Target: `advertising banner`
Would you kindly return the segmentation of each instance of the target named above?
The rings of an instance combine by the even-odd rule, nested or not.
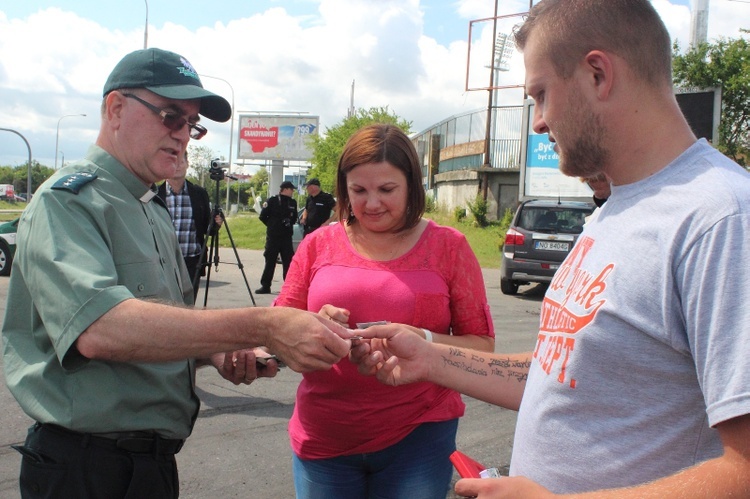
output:
[[[533,100],[527,100],[524,104],[524,112],[522,146],[525,141],[526,153],[521,169],[521,186],[520,199],[541,198],[584,198],[590,201],[592,194],[591,189],[576,177],[569,177],[561,173],[559,169],[559,156],[554,150],[554,144],[550,142],[547,134],[538,134],[533,131],[532,125],[534,105]]]
[[[309,139],[313,135],[318,133],[319,116],[255,115],[239,115],[238,159],[269,159],[309,161],[312,156],[312,146]]]

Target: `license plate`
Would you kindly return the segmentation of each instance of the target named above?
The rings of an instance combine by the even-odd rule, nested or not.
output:
[[[569,243],[565,242],[549,241],[535,241],[535,249],[541,250],[560,251],[569,251]]]

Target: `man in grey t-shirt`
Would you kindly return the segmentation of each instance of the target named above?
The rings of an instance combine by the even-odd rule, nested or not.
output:
[[[648,0],[541,0],[514,35],[524,53],[527,92],[536,102],[532,123],[536,133],[548,133],[560,157],[560,170],[569,176],[590,177],[602,172],[612,180],[612,191],[597,220],[587,224],[575,247],[556,273],[543,300],[536,350],[524,354],[488,355],[426,342],[400,325],[377,326],[361,331],[364,337],[388,338],[388,342],[361,343],[353,352],[362,372],[373,373],[392,385],[426,379],[507,408],[520,409],[509,478],[459,480],[455,492],[466,497],[543,497],[590,492],[584,497],[749,497],[750,493],[750,311],[750,247],[745,240],[750,229],[750,174],[693,135],[674,98],[671,77],[671,45],[667,31]]]

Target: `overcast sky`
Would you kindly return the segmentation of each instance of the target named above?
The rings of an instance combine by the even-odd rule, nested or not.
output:
[[[81,158],[98,133],[102,86],[112,68],[126,53],[143,48],[146,32],[148,45],[183,54],[203,76],[203,86],[234,101],[235,111],[298,112],[320,117],[322,131],[341,122],[353,98],[355,108],[385,107],[412,123],[412,132],[419,132],[451,116],[487,107],[487,91],[466,90],[487,85],[492,23],[474,23],[470,56],[468,46],[470,21],[494,16],[494,0],[107,0],[1,0],[0,11],[0,127],[19,131],[31,144],[32,159],[51,167],[55,165],[55,145],[58,138],[58,165]],[[710,0],[708,38],[741,36],[739,27],[750,27],[750,3],[730,0]],[[691,0],[652,0],[673,37],[685,48],[689,41]],[[29,154],[21,137],[0,130],[0,165],[14,166],[26,163]],[[212,149],[217,156],[229,156],[230,125],[203,120],[210,133],[198,143]],[[523,83],[522,57],[516,53],[509,62],[509,71],[501,74],[500,83],[511,85]],[[528,11],[528,0],[500,0],[499,16]],[[521,90],[501,91],[500,101],[507,104],[521,104]],[[499,32],[507,31],[521,19],[514,17],[500,22]],[[148,5],[148,30],[144,27]],[[467,77],[467,58],[472,62]],[[238,148],[234,137],[233,157]]]

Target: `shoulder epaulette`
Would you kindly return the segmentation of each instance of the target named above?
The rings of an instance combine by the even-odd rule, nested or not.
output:
[[[81,188],[85,185],[91,182],[97,178],[97,175],[89,172],[78,172],[73,174],[67,175],[59,179],[51,188],[59,190],[67,190],[75,194],[78,194]]]

